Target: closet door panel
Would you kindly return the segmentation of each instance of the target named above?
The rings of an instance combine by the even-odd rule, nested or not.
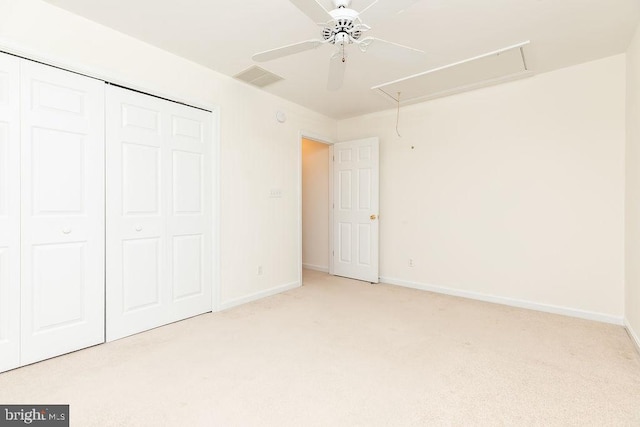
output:
[[[107,86],[107,148],[107,341],[113,340],[168,323],[168,295],[166,289],[167,264],[164,219],[166,208],[166,193],[163,172],[166,161],[162,140],[167,130],[162,128],[165,114],[162,100],[112,86]]]
[[[10,55],[0,54],[0,372],[19,366],[20,352],[20,169],[19,112],[20,108],[19,59]]]
[[[211,176],[211,113],[116,87],[107,87],[107,340],[112,340],[206,312],[212,309],[211,236],[212,225]]]
[[[22,103],[21,107],[22,275],[21,321],[22,339],[22,365],[104,342],[104,82],[29,61],[23,60],[21,64]]]
[[[211,114],[203,111],[176,104],[170,104],[170,130],[167,140],[168,149],[171,154],[171,168],[167,173],[171,183],[167,221],[167,229],[170,258],[169,263],[169,275],[171,300],[171,319],[176,320],[210,311],[212,307],[212,258],[212,213],[211,138]]]

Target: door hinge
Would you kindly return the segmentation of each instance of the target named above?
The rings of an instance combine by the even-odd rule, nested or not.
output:
[[[334,163],[335,161],[335,154],[332,159],[333,161]]]

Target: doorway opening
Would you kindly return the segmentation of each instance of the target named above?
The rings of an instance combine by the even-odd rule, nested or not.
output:
[[[331,189],[330,182],[331,172],[330,167],[331,151],[331,144],[303,136],[301,140],[301,269],[317,271],[326,273],[330,273],[330,217]]]
[[[299,194],[299,283],[303,284],[303,268],[368,282],[376,284],[379,280],[379,220],[379,141],[377,136],[333,144],[302,134],[300,143]]]

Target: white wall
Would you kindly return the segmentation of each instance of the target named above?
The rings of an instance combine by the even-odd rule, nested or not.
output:
[[[322,271],[329,271],[329,229],[328,225],[329,217],[329,145],[304,138],[302,142],[302,232],[303,239],[302,252],[302,262],[304,267]]]
[[[33,57],[102,76],[179,100],[220,107],[220,170],[221,262],[220,273],[222,306],[228,306],[290,286],[298,284],[298,248],[300,237],[298,225],[298,187],[300,130],[331,138],[335,135],[335,121],[127,36],[37,0],[0,0],[0,49],[26,52]],[[275,112],[280,109],[287,113],[288,119],[285,124],[276,123]],[[281,189],[283,198],[269,199],[270,189]],[[257,276],[257,265],[262,265],[263,275]]]
[[[400,138],[395,135],[395,110],[338,122],[338,140],[345,140],[379,135],[381,144],[380,272],[383,280],[420,288],[441,287],[437,290],[620,323],[623,315],[624,264],[625,55],[620,55],[518,81],[403,108],[400,115]],[[408,258],[415,259],[415,268],[408,267]]]
[[[640,348],[640,26],[627,52],[627,114],[626,118],[627,132],[626,159],[626,270],[625,318],[627,326]]]

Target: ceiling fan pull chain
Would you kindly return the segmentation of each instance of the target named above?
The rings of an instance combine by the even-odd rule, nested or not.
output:
[[[400,96],[401,92],[398,92],[397,101],[397,112],[396,131],[398,137],[402,137],[400,133],[399,132],[399,123],[400,105]]]

